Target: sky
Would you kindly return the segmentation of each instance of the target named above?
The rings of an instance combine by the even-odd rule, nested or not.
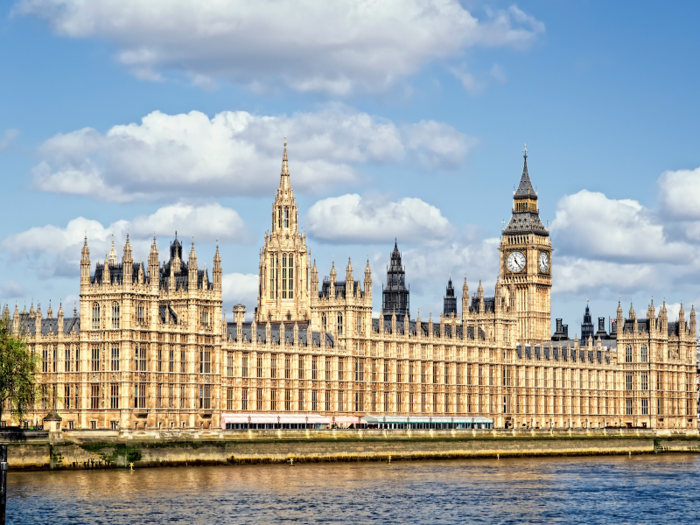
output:
[[[283,139],[287,137],[291,179],[308,245],[323,277],[334,263],[341,275],[350,257],[359,276],[368,258],[373,272],[376,311],[394,239],[398,240],[411,290],[411,315],[439,316],[448,278],[455,279],[459,294],[466,275],[472,293],[481,278],[487,295],[492,294],[498,272],[498,243],[522,169],[522,148],[527,143],[529,174],[538,192],[541,218],[550,227],[553,247],[552,321],[559,316],[578,334],[587,300],[593,317],[614,317],[618,302],[643,317],[652,298],[657,307],[665,300],[673,317],[700,299],[700,56],[700,3],[549,1],[365,0],[328,2],[152,0],[21,0],[0,3],[0,175],[4,221],[0,221],[0,303],[71,307],[78,300],[80,248],[87,234],[93,264],[105,258],[113,237],[120,257],[126,233],[130,234],[135,259],[147,260],[149,243],[155,231],[162,261],[176,230],[186,246],[193,235],[199,263],[211,266],[217,241],[222,255],[224,305],[230,319],[232,304],[244,303],[249,317],[256,303],[258,258],[279,178]]]

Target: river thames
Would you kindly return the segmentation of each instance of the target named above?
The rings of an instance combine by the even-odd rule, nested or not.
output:
[[[186,523],[210,524],[223,523],[460,523],[688,523],[700,520],[700,455],[680,455],[439,461],[236,466],[119,470],[8,473],[8,523],[96,524],[145,523],[161,524]]]

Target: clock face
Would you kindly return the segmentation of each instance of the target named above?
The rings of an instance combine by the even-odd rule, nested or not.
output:
[[[538,262],[539,268],[541,273],[547,273],[549,270],[550,265],[549,260],[548,254],[544,252],[541,252],[539,256]]]
[[[506,263],[507,268],[513,273],[517,273],[521,271],[525,268],[526,262],[526,258],[522,253],[518,251],[514,251],[509,254]]]

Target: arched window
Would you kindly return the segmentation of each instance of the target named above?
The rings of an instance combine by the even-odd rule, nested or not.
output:
[[[280,208],[278,208],[278,228],[281,228],[282,226],[282,209]]]
[[[342,335],[343,333],[343,314],[341,313],[339,313],[337,319],[338,332],[337,330],[338,335]]]
[[[209,325],[209,312],[206,310],[202,310],[201,315],[201,324],[206,327],[210,326]]]
[[[145,324],[145,308],[143,303],[138,303],[136,310],[137,318],[137,323],[140,324]]]
[[[632,361],[632,347],[629,345],[628,345],[625,350],[625,362],[627,363],[631,363]]]
[[[290,209],[286,208],[284,210],[284,228],[289,228],[289,210]]]
[[[92,309],[92,329],[99,329],[100,327],[100,307],[98,303],[94,303]]]
[[[115,301],[112,305],[112,329],[116,329],[120,328],[120,308],[118,303]]]
[[[648,360],[648,353],[647,346],[642,344],[640,354],[640,358],[641,362],[647,362]]]

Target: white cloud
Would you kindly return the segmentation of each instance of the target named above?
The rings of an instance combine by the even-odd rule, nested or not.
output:
[[[590,260],[584,258],[570,257],[563,257],[555,259],[552,270],[553,282],[552,293],[571,293],[594,292],[599,293],[603,288],[614,293],[639,290],[646,287],[655,280],[655,273],[653,265],[647,264],[619,264],[614,262]]]
[[[48,20],[56,34],[74,38],[101,38],[116,44],[119,60],[140,79],[161,81],[163,71],[178,71],[190,76],[194,84],[210,89],[214,78],[221,78],[259,90],[282,85],[301,92],[319,92],[343,96],[360,90],[380,91],[421,70],[426,64],[458,57],[471,47],[526,47],[545,31],[544,24],[513,6],[506,10],[488,11],[485,20],[477,20],[455,0],[338,0],[331,2],[302,1],[298,2],[225,0],[202,2],[193,0],[38,0],[20,0],[13,9],[16,14],[31,15]]]
[[[126,233],[130,235],[134,260],[147,260],[153,234],[164,236],[170,240],[178,230],[182,238],[189,240],[190,236],[210,242],[218,237],[220,241],[230,242],[242,240],[245,235],[244,224],[237,212],[216,203],[197,206],[180,203],[163,207],[148,216],[140,216],[129,221],[121,220],[104,227],[100,222],[80,217],[69,221],[65,227],[50,225],[34,228],[9,236],[1,242],[0,246],[12,259],[25,261],[34,269],[40,278],[46,279],[58,276],[76,276],[78,272],[84,238],[87,237],[92,261],[103,259],[109,251],[113,238],[120,260]],[[160,241],[161,254],[168,248]]]
[[[25,291],[24,287],[20,284],[12,280],[10,280],[0,284],[0,298],[6,299],[11,298],[20,298],[25,296]]]
[[[118,201],[183,195],[269,195],[278,186],[282,154],[282,138],[288,135],[290,164],[294,188],[303,192],[315,192],[328,185],[352,182],[359,179],[352,165],[391,163],[448,169],[460,167],[475,141],[447,124],[431,121],[402,125],[339,105],[331,105],[319,112],[277,116],[260,116],[245,112],[222,112],[210,119],[205,114],[194,111],[187,114],[167,115],[157,111],[143,117],[142,122],[115,126],[104,134],[89,128],[55,136],[45,142],[38,151],[42,161],[34,170],[35,186],[45,191],[86,195],[106,200]]]
[[[452,233],[452,225],[441,213],[439,209],[416,198],[405,198],[397,202],[390,202],[379,199],[364,198],[357,194],[348,194],[318,201],[309,210],[307,217],[307,227],[311,236],[328,243],[389,243],[396,237],[403,239],[409,239],[413,242],[424,242],[428,243],[443,240]]]
[[[556,216],[552,224],[552,231],[556,245],[565,255],[577,255],[585,258],[628,263],[663,262],[681,264],[693,257],[694,249],[690,245],[668,239],[663,225],[653,213],[636,201],[627,199],[621,200],[610,199],[601,193],[583,190],[575,194],[564,197],[558,202]]]
[[[244,304],[246,307],[246,317],[248,320],[252,319],[254,309],[257,305],[258,289],[259,284],[257,274],[228,273],[222,275],[222,299],[227,305]],[[232,316],[228,312],[227,316]]]
[[[696,220],[700,219],[700,167],[692,170],[665,171],[658,180],[659,190],[659,202],[662,212],[671,218]]]

